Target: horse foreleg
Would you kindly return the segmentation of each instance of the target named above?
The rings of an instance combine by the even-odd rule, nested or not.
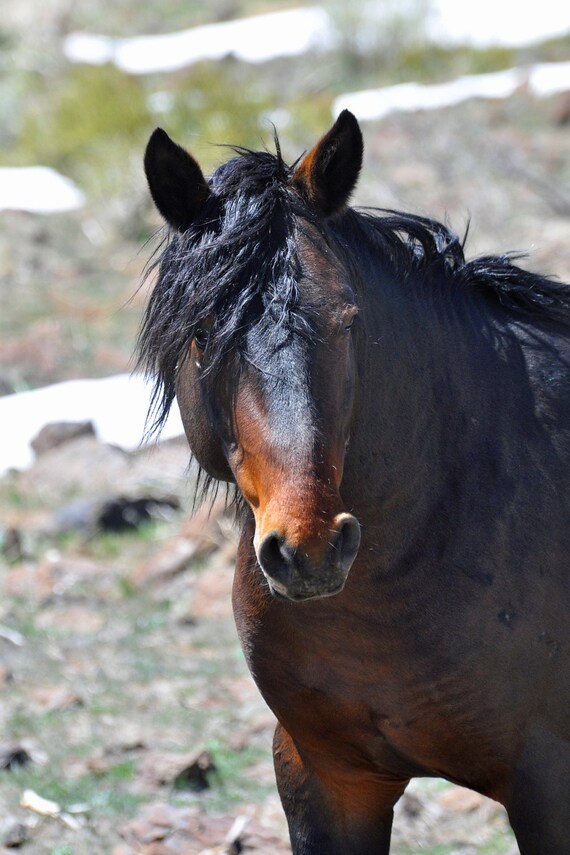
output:
[[[325,770],[319,759],[311,755],[302,758],[293,741],[285,729],[278,724],[274,740],[274,759],[278,788],[288,823],[293,855],[389,855],[393,808],[409,781],[388,776],[380,778],[375,772],[358,774],[353,770],[327,762]]]
[[[527,740],[509,784],[504,802],[522,855],[567,855],[570,851],[570,743],[541,728],[536,728]]]

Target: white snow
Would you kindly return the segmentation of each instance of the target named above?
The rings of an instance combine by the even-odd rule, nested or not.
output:
[[[532,91],[538,96],[547,96],[559,92],[570,91],[570,62],[562,62],[558,63],[549,63],[537,64],[530,69],[529,81],[529,85]]]
[[[479,0],[475,3],[468,3],[463,0],[432,0],[431,4],[433,11],[428,34],[432,40],[442,43],[469,43],[475,46],[501,45],[514,47],[533,43],[560,36],[570,30],[570,16],[568,8],[563,0],[542,0],[538,3],[524,2],[515,3],[511,0]]]
[[[70,61],[97,64],[112,62],[128,73],[139,74],[174,71],[206,59],[218,60],[231,54],[245,62],[258,63],[280,56],[300,55],[310,49],[330,46],[335,40],[334,26],[325,7],[312,6],[259,15],[238,20],[206,25],[171,34],[115,39],[102,35],[75,32],[67,36],[64,43],[64,53]],[[431,0],[427,24],[427,37],[437,43],[470,43],[475,46],[501,45],[510,46],[522,45],[558,36],[570,30],[570,17],[565,3],[560,0],[544,0],[538,5],[530,3],[515,4],[510,0],[478,0],[476,5],[454,0]],[[382,16],[382,7],[377,7],[378,17]]]
[[[30,443],[42,427],[51,422],[63,421],[78,422],[91,420],[101,441],[131,450],[139,446],[144,436],[145,423],[150,397],[149,387],[141,375],[119,375],[101,379],[73,380],[34,390],[0,397],[0,424],[2,428],[2,442],[0,446],[0,475],[11,468],[26,469],[33,461],[33,454]],[[169,418],[161,433],[161,439],[166,439],[183,434],[183,430],[178,409],[174,404]]]
[[[570,89],[570,62],[563,62],[508,69],[504,71],[486,74],[465,76],[444,84],[427,85],[413,82],[387,87],[344,94],[335,99],[332,110],[335,116],[347,108],[361,120],[379,120],[393,112],[435,109],[453,105],[474,97],[497,98],[506,98],[522,86],[541,97]]]
[[[329,36],[329,17],[321,7],[310,7],[265,14],[238,20],[202,26],[171,34],[118,39],[83,33],[71,33],[64,42],[64,53],[70,61],[97,64],[111,61],[127,73],[138,74],[175,71],[206,59],[218,60],[231,54],[244,62],[259,63],[280,56],[292,56],[304,53],[311,48],[325,44]]]
[[[83,193],[78,189],[72,181],[48,167],[40,166],[30,166],[28,167],[6,167],[0,168],[0,210],[22,210],[39,213],[49,213],[69,211],[82,207],[85,201]]]

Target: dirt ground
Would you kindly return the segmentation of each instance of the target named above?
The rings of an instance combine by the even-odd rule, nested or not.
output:
[[[273,722],[246,669],[233,626],[230,593],[236,538],[228,514],[217,504],[210,517],[190,515],[193,476],[183,440],[129,455],[85,436],[44,454],[29,471],[7,475],[0,483],[3,558],[0,570],[0,853],[16,848],[29,855],[180,855],[248,851],[268,854],[288,851],[286,828],[275,790],[270,755]],[[469,254],[510,250],[529,251],[528,266],[570,280],[570,127],[560,123],[558,101],[536,102],[523,90],[510,103],[472,103],[437,113],[396,116],[378,125],[365,125],[366,159],[357,202],[419,211],[448,221],[461,233],[470,217]],[[5,331],[0,352],[0,375],[11,388],[18,376],[48,382],[68,375],[74,358],[63,363],[54,302],[69,307],[63,326],[71,344],[79,339],[87,366],[104,355],[104,374],[125,369],[142,300],[130,305],[127,325],[119,330],[106,323],[133,290],[144,261],[134,244],[102,255],[88,241],[80,261],[69,262],[70,245],[81,233],[81,223],[7,214],[0,250],[4,272],[0,292],[7,296],[19,281],[26,307],[3,319]],[[421,851],[433,855],[518,852],[500,807],[476,795],[439,781],[416,781],[398,805],[392,850],[397,855]],[[92,523],[97,501],[110,497],[153,495],[158,516],[136,530],[124,533],[101,531]],[[89,293],[89,282],[104,273],[108,263],[118,292],[106,291],[104,309]],[[36,294],[37,272],[58,284],[49,294]],[[93,322],[97,335],[78,335]],[[179,510],[167,510],[165,499],[175,499]],[[34,314],[37,299],[43,312]]]

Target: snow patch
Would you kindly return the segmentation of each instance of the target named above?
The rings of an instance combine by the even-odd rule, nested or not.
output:
[[[494,73],[464,76],[447,83],[429,85],[413,82],[382,88],[344,94],[335,99],[332,110],[335,117],[344,109],[350,110],[361,120],[379,120],[394,112],[436,109],[454,105],[474,97],[491,98],[507,98],[521,86],[540,97],[570,90],[570,62],[542,64],[522,68],[514,68]]]
[[[101,379],[73,380],[34,390],[0,397],[0,423],[2,427],[2,442],[0,446],[0,475],[11,468],[25,469],[33,462],[34,456],[30,445],[31,441],[46,424],[59,421],[80,422],[89,420],[93,422],[98,438],[103,442],[131,450],[140,446],[144,436],[145,422],[150,400],[150,387],[142,375],[120,375]],[[181,435],[183,429],[178,409],[175,404],[161,434],[161,440]]]
[[[81,208],[85,202],[85,197],[72,181],[48,167],[40,166],[0,168],[0,210],[19,210],[40,213],[52,213],[69,211]]]
[[[494,45],[512,47],[535,43],[560,36],[570,30],[570,18],[567,5],[559,0],[541,0],[539,4],[527,3],[513,4],[512,0],[480,0],[474,5],[464,3],[457,0],[432,0],[432,13],[431,24],[428,28],[428,36],[434,41],[440,43],[467,43],[477,47],[484,47]]]
[[[112,62],[125,72],[133,74],[144,74],[175,71],[203,60],[219,60],[230,55],[248,63],[260,63],[281,56],[295,56],[326,43],[329,30],[329,17],[322,8],[310,7],[255,16],[238,20],[202,26],[171,34],[118,39],[83,33],[72,33],[64,41],[64,52],[69,61],[96,64]]]

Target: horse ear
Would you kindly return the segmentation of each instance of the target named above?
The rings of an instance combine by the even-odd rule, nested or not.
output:
[[[362,133],[354,115],[347,110],[343,110],[332,128],[307,154],[295,172],[292,179],[293,186],[303,195],[307,202],[323,216],[329,216],[340,210],[347,202],[356,184],[362,163],[363,149]]]
[[[210,193],[209,187],[197,162],[186,150],[174,143],[163,129],[157,128],[150,137],[144,157],[144,167],[150,191],[156,207],[169,225],[182,232],[188,228],[197,215]]]

